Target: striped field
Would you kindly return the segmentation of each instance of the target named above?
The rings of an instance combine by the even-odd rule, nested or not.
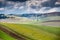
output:
[[[0,23],[2,26],[4,26],[5,28],[7,28],[18,34],[20,36],[20,35],[24,35],[25,37],[24,37],[26,40],[60,40],[60,27],[50,27],[50,26],[43,26],[43,25],[31,25],[31,24],[12,24],[12,23]],[[3,35],[7,35],[8,34],[2,33],[2,31],[0,31],[1,33],[0,33],[0,36],[3,40],[5,37],[3,37]],[[7,39],[6,40],[9,40],[10,39],[11,40],[11,39],[14,40],[14,38],[13,37],[9,37],[10,36],[6,37]],[[1,34],[3,34],[2,36]],[[9,38],[8,37],[9,37]]]

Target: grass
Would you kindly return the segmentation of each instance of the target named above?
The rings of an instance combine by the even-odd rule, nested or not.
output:
[[[15,40],[15,39],[4,32],[0,30],[0,38],[2,38],[4,40]]]
[[[52,33],[58,36],[60,36],[60,27],[57,27],[49,26],[37,25],[31,25],[31,26],[42,30],[47,32]]]
[[[51,27],[38,25],[32,25],[22,24],[18,24],[6,23],[1,23],[1,24],[10,29],[18,33],[18,34],[22,34],[34,40],[59,40],[60,39],[59,36],[60,37],[59,35],[58,37],[59,33],[60,28]],[[27,38],[26,40],[28,40]]]

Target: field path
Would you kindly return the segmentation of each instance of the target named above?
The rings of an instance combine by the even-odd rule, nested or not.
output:
[[[15,33],[14,33],[6,28],[0,25],[0,30],[4,32],[14,38],[18,40],[26,40],[21,36],[19,36]]]

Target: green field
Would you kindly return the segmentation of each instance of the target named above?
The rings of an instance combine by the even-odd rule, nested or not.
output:
[[[12,23],[0,23],[2,25],[5,27],[13,31],[13,32],[16,32],[18,35],[23,35],[26,36],[26,40],[60,40],[60,27],[50,27],[50,26],[43,26],[43,25],[32,25],[32,24],[12,24]],[[0,37],[2,37],[4,39],[5,37],[4,37],[2,35]],[[5,34],[5,35],[7,35]],[[9,38],[8,39],[9,40]],[[1,33],[0,33],[1,34]],[[13,40],[14,40],[14,39]]]
[[[0,38],[2,38],[4,40],[15,40],[15,39],[7,34],[0,30]]]

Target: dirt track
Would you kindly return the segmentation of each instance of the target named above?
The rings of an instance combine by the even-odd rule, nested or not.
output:
[[[60,27],[60,22],[45,22],[41,24],[43,25],[55,27],[56,25],[56,27]]]
[[[2,40],[1,37],[0,40]]]
[[[1,30],[9,35],[14,38],[18,40],[25,40],[22,36],[18,36],[18,35],[10,31],[4,27],[2,26],[0,26],[0,30]]]

